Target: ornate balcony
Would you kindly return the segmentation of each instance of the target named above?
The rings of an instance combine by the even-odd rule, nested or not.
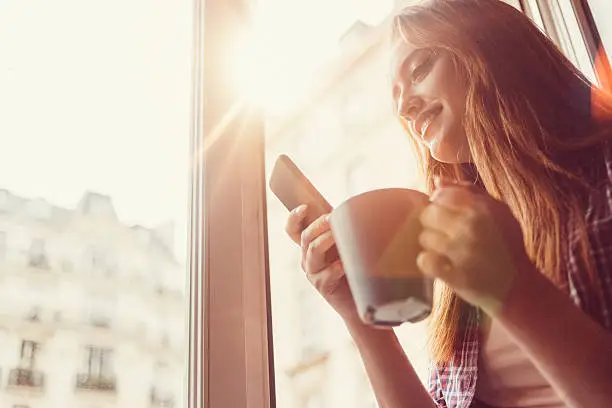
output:
[[[85,390],[106,392],[110,392],[114,393],[116,390],[116,379],[114,376],[102,377],[104,376],[85,374],[78,374],[76,382],[76,389],[81,390]]]
[[[45,377],[43,373],[39,371],[35,371],[31,369],[27,368],[16,368],[10,370],[9,374],[8,385],[11,387],[27,387],[36,389],[40,389],[44,388],[44,383]]]

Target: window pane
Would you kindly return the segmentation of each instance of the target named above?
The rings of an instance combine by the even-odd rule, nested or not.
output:
[[[567,54],[577,67],[579,67],[589,80],[595,83],[597,82],[592,62],[582,35],[576,15],[570,0],[560,0],[556,5],[552,7],[555,18],[559,26],[559,32],[563,42],[562,47],[565,54]]]
[[[280,153],[288,154],[334,207],[355,194],[377,188],[418,186],[416,165],[408,138],[394,116],[389,87],[387,48],[388,17],[393,2],[362,2],[362,8],[339,1],[310,3],[299,6],[293,1],[286,11],[280,5],[275,8],[274,19],[266,20],[267,27],[275,27],[283,36],[270,34],[271,38],[283,38],[266,43],[267,53],[277,54],[276,48],[285,49],[294,44],[300,44],[298,55],[287,55],[285,69],[292,73],[293,86],[288,91],[299,90],[299,94],[286,97],[281,86],[268,90],[264,103],[267,108],[267,161],[269,170]],[[377,406],[358,353],[342,321],[314,289],[301,270],[299,249],[283,232],[288,212],[272,193],[268,197],[269,237],[277,403],[279,407],[318,408],[344,407],[369,408]],[[402,326],[397,331],[421,378],[426,377],[425,328],[424,323]],[[317,15],[317,34],[313,36],[312,27],[294,19],[296,6],[303,15]],[[292,21],[292,30],[283,30],[283,21]],[[275,72],[275,80],[284,72]]]
[[[612,55],[612,3],[608,0],[589,0],[588,3],[591,9],[592,14],[596,24],[604,47],[609,57]]]
[[[98,407],[139,408],[182,407],[187,337],[185,328],[186,234],[191,81],[192,1],[156,2],[133,0],[99,2],[58,0],[49,3],[29,1],[0,1],[0,133],[3,142],[0,151],[0,354],[3,384],[0,394],[1,407]]]

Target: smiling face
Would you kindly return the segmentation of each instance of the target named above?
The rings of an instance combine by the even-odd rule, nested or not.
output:
[[[407,121],[414,136],[428,148],[433,158],[441,162],[450,163],[463,163],[471,161],[468,143],[462,122],[465,114],[466,96],[465,80],[458,74],[450,56],[446,51],[418,48],[404,41],[399,41],[394,48],[393,57],[393,97],[397,107],[397,113]]]

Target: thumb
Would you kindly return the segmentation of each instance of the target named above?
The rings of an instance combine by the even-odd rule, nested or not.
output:
[[[438,278],[446,281],[450,279],[451,277],[453,267],[451,262],[447,257],[428,251],[423,251],[418,254],[416,261],[417,265],[424,275],[433,278]]]

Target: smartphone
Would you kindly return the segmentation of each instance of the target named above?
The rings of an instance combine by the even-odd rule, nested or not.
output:
[[[276,161],[272,171],[269,183],[271,190],[289,211],[290,211],[305,203],[308,207],[306,218],[307,225],[311,223],[322,215],[331,212],[333,208],[296,165],[287,155],[280,155]]]

